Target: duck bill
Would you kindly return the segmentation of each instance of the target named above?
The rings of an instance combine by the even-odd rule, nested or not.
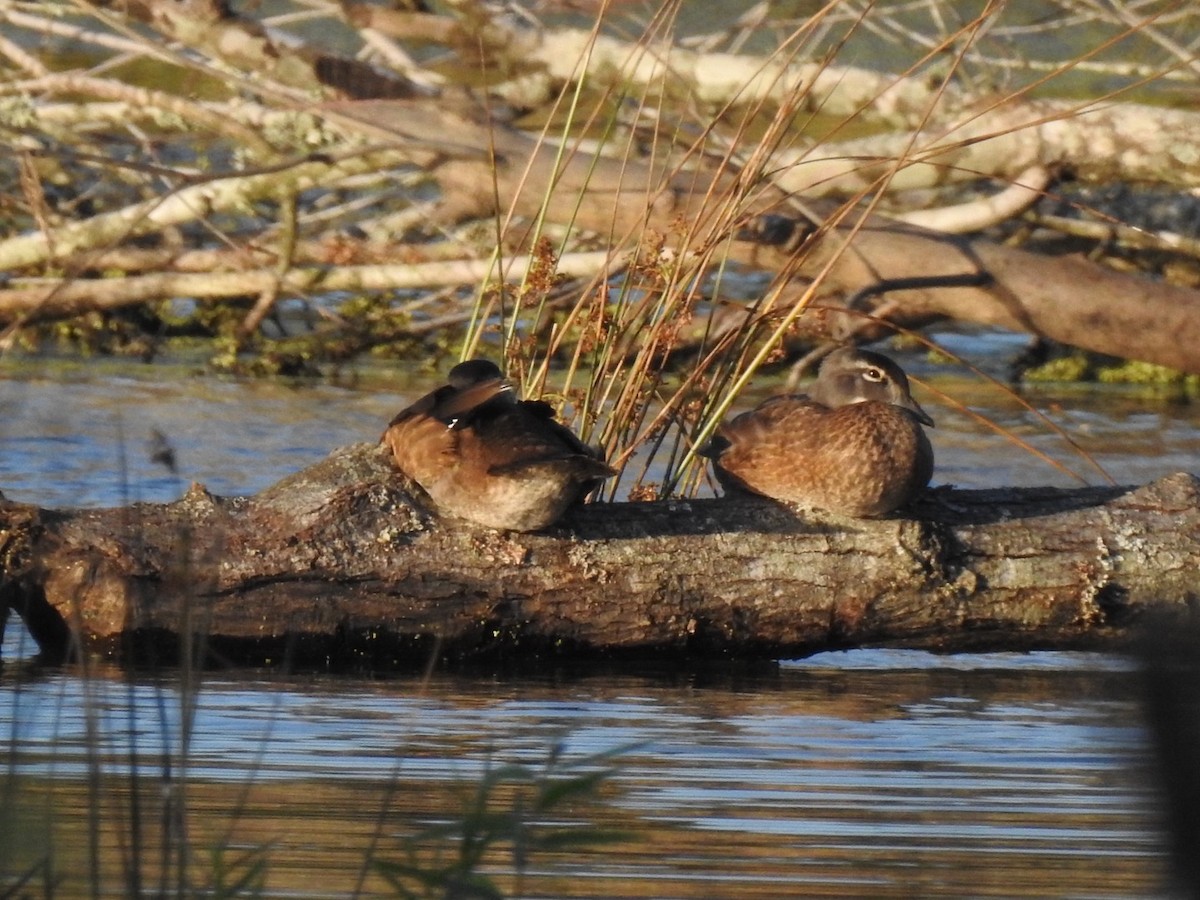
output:
[[[929,427],[935,427],[934,421],[915,400],[910,397],[907,403],[903,404],[903,407],[912,413],[917,419],[921,423]]]

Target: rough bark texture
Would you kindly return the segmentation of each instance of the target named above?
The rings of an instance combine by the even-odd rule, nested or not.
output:
[[[932,492],[905,517],[873,521],[797,515],[767,502],[724,499],[590,505],[549,534],[515,535],[476,529],[434,518],[376,447],[353,446],[251,498],[217,498],[196,486],[177,503],[104,510],[52,511],[11,503],[0,506],[0,599],[22,617],[46,654],[60,655],[78,646],[131,658],[171,659],[202,644],[214,659],[370,666],[422,665],[432,656],[522,660],[553,655],[719,655],[753,659],[797,656],[831,648],[880,645],[956,650],[1107,646],[1127,640],[1136,621],[1151,612],[1189,613],[1194,604],[1200,555],[1200,481],[1189,475],[1172,476],[1140,488],[1040,489]]]

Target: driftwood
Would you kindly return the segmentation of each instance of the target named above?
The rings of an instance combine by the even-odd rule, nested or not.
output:
[[[768,660],[866,644],[940,650],[1108,647],[1128,640],[1136,623],[1149,613],[1188,613],[1195,601],[1200,560],[1200,480],[1176,474],[1139,488],[971,490],[935,489],[903,517],[872,521],[796,514],[767,502],[729,498],[587,505],[545,534],[514,535],[438,520],[377,447],[360,445],[346,449],[250,498],[218,498],[196,485],[175,504],[58,512],[9,502],[0,505],[0,600],[23,619],[44,652],[54,657],[82,648],[132,659],[170,659],[201,646],[216,659],[366,666],[423,665],[432,658],[521,660],[605,655],[659,657],[692,655]]]
[[[613,258],[558,263],[560,275],[606,279],[648,228],[679,254],[698,253],[710,272],[731,258],[781,275],[783,308],[818,282],[820,306],[832,306],[886,281],[946,275],[975,278],[969,285],[888,292],[885,303],[856,308],[905,329],[947,319],[1017,330],[1107,354],[1200,373],[1200,290],[1118,272],[1082,259],[1056,259],[979,239],[956,238],[872,215],[861,229],[822,198],[935,185],[987,175],[1009,185],[1066,171],[1087,182],[1143,181],[1187,187],[1200,182],[1200,164],[1189,139],[1199,121],[1194,110],[1151,108],[1108,96],[1094,102],[1028,99],[1019,87],[1003,99],[974,96],[959,80],[920,67],[901,77],[809,57],[792,40],[762,56],[693,52],[658,24],[631,43],[587,29],[533,28],[478,4],[449,4],[437,15],[365,3],[327,4],[332,27],[293,41],[216,1],[136,0],[118,10],[150,31],[109,34],[110,4],[82,4],[80,27],[29,6],[0,8],[0,21],[15,34],[52,34],[109,51],[160,58],[162,42],[183,45],[243,90],[238,98],[206,101],[55,68],[20,49],[36,40],[0,41],[0,56],[25,77],[8,86],[9,97],[33,98],[13,113],[23,198],[32,211],[20,233],[0,241],[0,267],[12,276],[0,289],[0,325],[7,327],[183,296],[205,301],[252,295],[263,311],[279,296],[320,296],[339,291],[377,292],[522,277],[527,266],[430,265],[426,244],[403,244],[391,216],[364,215],[353,227],[381,236],[381,248],[335,238],[322,252],[316,223],[296,231],[290,213],[255,237],[227,236],[237,253],[208,258],[209,272],[181,271],[168,251],[159,272],[113,277],[131,250],[196,250],[176,239],[192,225],[215,220],[320,190],[381,194],[409,166],[430,174],[441,190],[433,209],[411,202],[401,219],[409,228],[496,216],[499,242],[524,255],[526,221],[547,222],[608,236]],[[46,200],[39,179],[66,183],[69,172],[48,169],[65,137],[149,120],[153,131],[184,128],[244,150],[248,166],[199,175],[181,169],[164,193],[161,172],[147,169],[142,190],[61,211]],[[704,113],[733,102],[756,109],[759,119],[808,122],[810,111],[898,131],[816,144],[802,127],[759,141],[746,139],[730,106],[701,141],[667,105],[659,119],[639,118],[625,145],[619,128],[600,154],[585,140],[562,147],[511,124],[501,99],[524,109],[547,108],[580,80],[610,91],[597,107],[584,101],[574,121],[591,136],[616,97],[684,97]],[[427,41],[445,47],[472,75],[487,71],[488,94],[463,88],[417,63],[404,48]],[[1155,15],[1136,22],[1098,11],[1097,47],[1119,38],[1160,43]],[[776,243],[741,239],[772,230],[742,227],[767,214],[789,220],[793,238]],[[374,64],[338,55],[317,37],[352,30]],[[1175,48],[1186,66],[1132,70],[1167,87],[1195,70],[1185,48]],[[828,4],[820,16],[865,17],[856,4]],[[797,325],[823,340],[826,316],[805,316]],[[125,181],[102,168],[96,185],[76,188],[83,194]],[[111,152],[103,141],[82,144],[81,160]],[[1000,3],[987,11],[988,31],[1002,24]],[[355,264],[377,251],[389,264]],[[1158,247],[1192,246],[1173,234]],[[1040,189],[1016,191],[1030,201]]]

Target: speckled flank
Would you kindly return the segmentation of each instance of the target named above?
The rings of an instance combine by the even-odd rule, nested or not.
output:
[[[724,426],[706,453],[714,458],[716,475],[726,488],[746,490],[788,503],[821,508],[857,517],[883,516],[914,498],[928,484],[933,468],[933,451],[918,418],[929,419],[909,396],[907,379],[891,359],[864,351],[842,351],[828,360],[812,393],[824,399],[819,403],[809,395],[788,395],[772,398]]]

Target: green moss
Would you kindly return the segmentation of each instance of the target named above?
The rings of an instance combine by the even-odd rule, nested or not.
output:
[[[1088,380],[1091,368],[1091,363],[1086,355],[1080,352],[1057,357],[1037,366],[1025,370],[1022,374],[1023,380],[1031,383],[1048,382],[1076,382]]]
[[[375,296],[351,296],[337,306],[337,315],[342,325],[341,332],[335,340],[325,335],[324,344],[331,352],[343,357],[364,351],[377,358],[402,358],[411,355],[414,346],[421,343],[412,333],[413,318],[409,312],[393,308],[384,297]]]
[[[1187,374],[1159,365],[1140,361],[1116,359],[1112,357],[1078,351],[1072,351],[1024,371],[1021,378],[1027,383],[1071,383],[1090,382],[1123,387],[1129,392],[1151,398],[1158,397],[1200,394],[1200,376]]]
[[[236,334],[253,304],[249,298],[237,298],[218,303],[200,303],[190,312],[169,320],[176,331],[216,337],[231,338]]]
[[[1144,389],[1146,393],[1153,395],[1163,394],[1193,396],[1200,394],[1200,375],[1184,373],[1164,366],[1140,361],[1126,361],[1099,369],[1097,376],[1098,381],[1108,384],[1134,385]]]
[[[89,312],[71,319],[51,322],[23,329],[23,341],[26,347],[36,347],[44,341],[51,343],[61,350],[77,353],[84,357],[97,355],[135,357],[148,360],[155,356],[157,341],[154,331],[154,320],[144,315],[142,309],[132,308],[111,313]]]
[[[213,352],[208,361],[209,366],[216,371],[225,372],[232,372],[237,370],[239,359],[237,341],[231,337],[223,337],[213,340]]]
[[[0,126],[15,130],[30,130],[38,124],[37,113],[30,99],[24,96],[8,96],[0,99]]]
[[[1098,382],[1114,384],[1131,384],[1161,386],[1176,386],[1185,382],[1188,377],[1183,373],[1160,365],[1139,361],[1126,361],[1113,365],[1099,368],[1096,375]]]

